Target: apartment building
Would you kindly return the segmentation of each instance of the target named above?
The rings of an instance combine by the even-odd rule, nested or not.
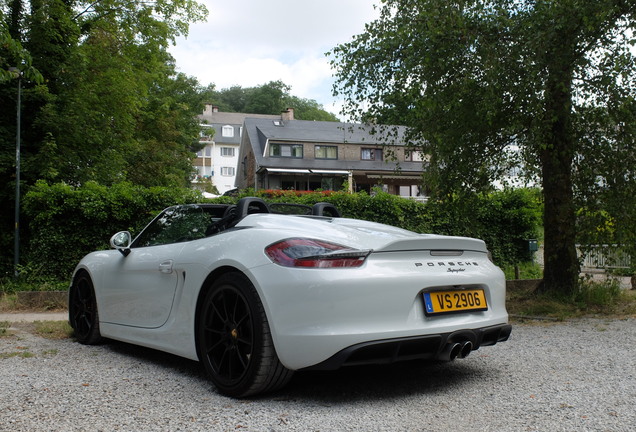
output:
[[[221,194],[235,187],[236,172],[239,158],[238,159],[239,148],[243,131],[243,124],[246,117],[269,119],[280,119],[280,115],[267,115],[221,112],[215,106],[207,104],[202,114],[198,116],[202,130],[200,141],[203,147],[198,153],[193,165],[197,172],[192,182],[193,187],[204,190],[206,184],[213,184]]]

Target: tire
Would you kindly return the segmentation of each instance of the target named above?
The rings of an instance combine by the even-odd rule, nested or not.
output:
[[[94,288],[91,278],[86,272],[81,272],[76,276],[70,289],[69,298],[69,322],[74,331],[74,334],[77,341],[83,344],[91,345],[99,343],[102,339],[99,328],[99,320],[98,311]]]
[[[197,333],[197,344],[200,358],[210,378],[220,392],[228,396],[239,398],[280,389],[291,379],[293,372],[282,365],[277,357],[268,322],[260,299],[253,285],[243,273],[232,272],[224,275],[217,279],[205,295],[199,315],[199,323]]]

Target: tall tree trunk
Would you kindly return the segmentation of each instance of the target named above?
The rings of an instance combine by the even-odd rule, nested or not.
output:
[[[571,114],[571,71],[562,64],[555,65],[548,81],[545,94],[546,112],[546,128],[545,141],[540,152],[543,178],[544,210],[544,265],[544,283],[540,289],[569,296],[577,291],[580,266],[576,251],[576,219],[573,196],[572,171],[575,144],[569,121]]]
[[[23,0],[11,0],[9,7],[10,12],[9,13],[10,18],[8,23],[8,27],[9,33],[12,38],[17,41],[22,41],[22,29],[21,29],[23,10]]]
[[[544,222],[544,282],[541,290],[561,293],[567,295],[576,292],[580,267],[575,247],[576,239],[575,216],[570,167],[564,159],[568,159],[560,151],[556,149],[545,150],[542,158],[543,166]]]

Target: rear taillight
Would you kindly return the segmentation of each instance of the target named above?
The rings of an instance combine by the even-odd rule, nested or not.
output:
[[[360,267],[364,262],[371,251],[353,249],[343,246],[323,241],[303,238],[291,238],[272,244],[265,249],[265,252],[272,261],[279,265],[287,267],[327,268]]]

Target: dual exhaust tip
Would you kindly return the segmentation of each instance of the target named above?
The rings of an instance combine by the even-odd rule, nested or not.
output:
[[[473,348],[473,343],[470,341],[464,341],[462,342],[455,342],[449,343],[445,346],[444,350],[440,353],[439,358],[445,361],[452,361],[458,358],[464,358],[469,355]]]

